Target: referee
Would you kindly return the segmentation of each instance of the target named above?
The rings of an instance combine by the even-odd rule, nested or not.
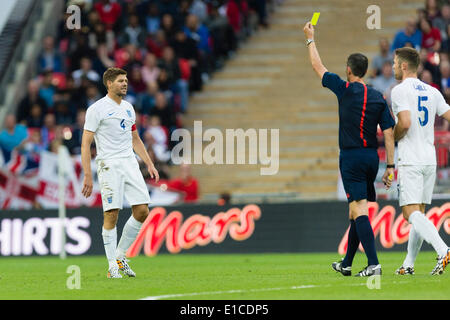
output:
[[[348,244],[346,256],[339,262],[334,262],[332,266],[334,270],[341,273],[345,276],[350,276],[353,258],[361,242],[368,260],[368,266],[356,275],[361,277],[366,276],[381,275],[381,267],[377,257],[373,231],[368,216],[368,207],[367,202],[376,200],[374,184],[377,175],[379,164],[377,149],[377,127],[380,126],[383,132],[387,156],[387,167],[383,177],[383,181],[388,189],[391,185],[394,172],[394,144],[393,129],[395,122],[384,98],[380,93],[364,83],[363,79],[368,67],[368,58],[360,53],[351,54],[348,58],[346,68],[347,81],[342,80],[338,75],[330,72],[323,66],[314,41],[314,29],[309,21],[303,29],[306,37],[306,44],[313,69],[321,79],[323,86],[329,89],[337,96],[339,108],[339,146],[340,150],[339,163],[340,171],[349,205],[349,211],[350,227],[348,235]]]

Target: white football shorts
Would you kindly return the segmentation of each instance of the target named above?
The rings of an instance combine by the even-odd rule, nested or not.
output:
[[[141,173],[137,159],[133,155],[133,157],[120,158],[104,160],[97,160],[97,169],[98,179],[102,197],[103,211],[107,211],[113,209],[122,209],[124,195],[130,206],[141,204],[148,204],[151,202],[148,189]]]
[[[399,201],[399,205],[403,206],[411,204],[431,204],[436,177],[436,165],[404,165],[398,167],[398,181]]]

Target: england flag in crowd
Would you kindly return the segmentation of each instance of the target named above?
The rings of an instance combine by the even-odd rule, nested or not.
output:
[[[20,151],[18,149],[8,152],[0,148],[0,209],[29,209],[33,208],[57,209],[59,204],[58,182],[58,154],[48,151],[30,152],[30,150]],[[68,208],[74,208],[82,206],[93,207],[102,207],[101,194],[96,172],[96,161],[92,160],[91,165],[93,176],[93,188],[92,195],[88,198],[84,198],[81,193],[81,189],[84,177],[81,164],[81,156],[70,157],[67,153],[67,158],[65,162],[65,203]],[[168,190],[162,191],[159,186],[148,185],[152,200],[152,206],[161,205],[170,205],[180,200],[180,193]],[[130,207],[125,198],[124,207]]]
[[[10,208],[19,209],[27,209],[32,208],[36,201],[36,198],[39,185],[38,177],[39,165],[39,157],[36,158],[20,152],[17,149],[10,152],[0,147],[0,209],[6,209]]]

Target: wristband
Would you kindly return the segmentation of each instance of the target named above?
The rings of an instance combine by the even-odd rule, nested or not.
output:
[[[386,168],[395,168],[395,164],[387,164]]]

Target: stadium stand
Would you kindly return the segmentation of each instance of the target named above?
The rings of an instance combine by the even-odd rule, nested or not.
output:
[[[21,30],[29,15],[33,8],[34,2],[32,1],[21,1],[16,7],[10,2],[5,9],[6,13],[2,20],[2,23],[0,27],[0,40],[2,44],[0,51],[0,70],[2,71],[0,74],[0,83],[3,83],[3,79],[6,72],[6,68],[14,53],[14,48],[17,44],[21,35]]]
[[[204,198],[215,199],[222,191],[230,192],[234,201],[288,201],[292,199],[336,199],[338,175],[337,118],[335,97],[322,89],[305,56],[304,45],[301,40],[299,22],[308,20],[317,7],[323,12],[317,27],[317,42],[325,67],[345,78],[344,65],[347,56],[356,51],[367,54],[371,62],[379,53],[379,39],[387,39],[390,45],[397,31],[403,29],[410,16],[418,23],[418,10],[425,7],[424,1],[381,1],[377,4],[381,9],[381,29],[368,31],[366,27],[367,14],[366,9],[371,5],[370,1],[347,2],[337,1],[305,1],[291,0],[284,3],[272,16],[270,29],[262,31],[250,39],[235,58],[207,84],[203,92],[195,95],[191,101],[188,117],[192,126],[193,120],[203,120],[203,127],[232,128],[280,128],[280,168],[278,174],[271,176],[261,176],[259,170],[249,165],[203,166],[196,170],[200,184],[209,194],[203,194]],[[439,138],[437,142],[439,151],[447,157],[448,145],[443,144]],[[340,20],[353,21],[355,27],[348,33],[348,26],[339,24]],[[446,169],[440,171],[443,178],[449,173]],[[383,161],[384,148],[380,148],[380,155]],[[373,82],[369,75],[365,77],[368,83]],[[440,166],[448,166],[442,161],[440,156]],[[442,132],[443,137],[448,137],[448,132]],[[382,71],[377,69],[374,76]],[[447,179],[442,179],[438,184],[443,183]],[[444,51],[441,60],[447,55]],[[185,125],[190,126],[186,119]]]
[[[170,135],[175,129],[183,126],[181,115],[189,111],[189,95],[196,91],[200,91],[216,70],[220,69],[239,47],[259,26],[264,28],[268,27],[268,16],[265,1],[209,1],[189,0],[175,1],[69,0],[57,8],[53,28],[40,29],[40,44],[35,46],[34,55],[29,55],[28,68],[32,69],[28,76],[28,82],[19,98],[9,99],[7,105],[18,105],[14,108],[2,108],[5,128],[2,132],[1,146],[13,145],[19,154],[18,159],[26,159],[37,150],[55,150],[58,144],[65,144],[73,156],[79,155],[84,114],[90,105],[106,93],[101,77],[106,68],[114,66],[123,68],[128,72],[129,84],[127,100],[134,104],[141,136],[163,177],[167,179],[176,168],[170,168],[169,152],[171,147]],[[64,10],[74,4],[81,9],[81,28],[72,29],[68,23],[72,13]],[[15,158],[13,150],[2,148],[4,166],[8,167]],[[26,126],[29,135],[20,142],[14,133],[14,129]],[[41,12],[56,1],[46,0],[31,12]],[[37,6],[38,1],[27,1]],[[30,34],[21,38],[32,38]],[[16,81],[15,88],[21,87]]]
[[[420,42],[423,64],[421,79],[433,83],[449,96],[449,4],[432,1],[378,1],[382,9],[381,29],[368,31],[373,35],[368,38],[366,25],[368,1],[351,2],[299,0],[209,1],[192,0],[170,1],[116,1],[70,0],[56,10],[63,15],[51,28],[41,28],[38,50],[29,61],[34,70],[27,73],[28,84],[21,82],[22,96],[15,99],[17,120],[31,129],[28,136],[37,136],[38,130],[42,139],[38,147],[49,148],[55,137],[68,146],[72,154],[78,154],[84,110],[105,93],[100,77],[107,67],[118,66],[127,70],[129,77],[129,100],[137,109],[140,132],[164,179],[176,178],[179,168],[168,161],[168,153],[173,146],[169,135],[177,128],[193,129],[194,121],[202,121],[203,129],[216,128],[223,132],[229,128],[280,129],[279,172],[274,175],[260,175],[260,168],[265,165],[216,165],[196,164],[192,166],[193,175],[199,183],[201,201],[217,201],[221,193],[235,201],[286,201],[336,198],[338,175],[337,115],[335,97],[321,87],[305,56],[300,25],[319,7],[322,13],[317,29],[317,41],[324,63],[329,70],[344,76],[345,58],[354,51],[365,53],[373,63],[366,81],[383,90],[388,101],[393,82],[387,67],[383,75],[382,69],[392,58],[392,45],[400,32],[406,44],[410,30],[427,35]],[[450,142],[447,125],[437,121],[438,131],[436,140],[440,171],[437,192],[449,192],[450,188],[445,182],[450,172],[448,157]],[[65,22],[69,15],[64,13],[65,6],[75,4],[82,8],[82,30],[68,30]],[[352,32],[338,22],[343,19],[354,22]],[[43,15],[49,1],[42,1],[40,10]],[[322,24],[334,26],[321,29]],[[385,151],[380,147],[381,159]]]
[[[4,27],[1,31],[2,43],[1,53],[6,60],[2,68],[0,87],[0,123],[3,124],[3,120],[6,114],[13,111],[18,102],[25,93],[23,88],[28,80],[36,74],[34,61],[37,53],[40,49],[43,34],[49,33],[56,28],[55,24],[57,20],[48,18],[54,16],[56,12],[62,11],[63,2],[54,2],[50,0],[39,1],[35,0],[18,0],[13,2],[8,2],[3,9],[2,15],[4,15]],[[12,5],[11,11],[8,10],[8,5]],[[9,12],[8,15],[3,12]]]

